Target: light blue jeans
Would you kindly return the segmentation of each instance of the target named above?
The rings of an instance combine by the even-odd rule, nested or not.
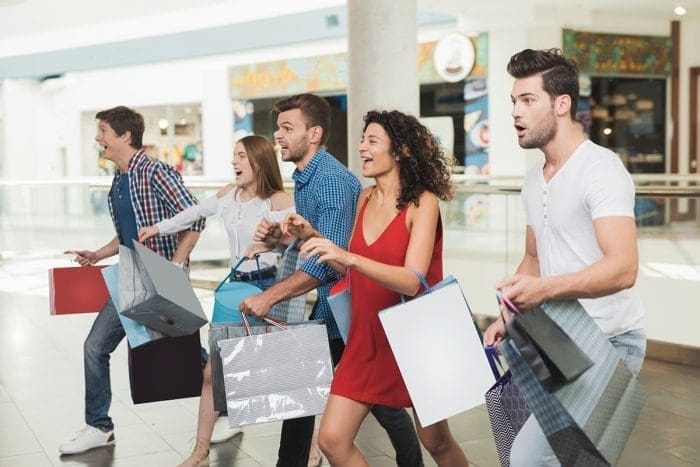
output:
[[[512,467],[532,467],[541,466],[545,467],[561,465],[548,442],[535,417],[531,415],[521,429],[516,437],[512,446],[510,459]],[[645,357],[646,347],[646,335],[644,329],[636,329],[608,339],[618,352],[621,358],[635,376],[640,372]]]

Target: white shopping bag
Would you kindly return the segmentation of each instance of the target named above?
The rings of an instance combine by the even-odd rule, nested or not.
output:
[[[407,302],[380,311],[379,316],[422,427],[428,426],[484,403],[484,394],[495,382],[480,338],[476,330],[468,304],[456,279],[450,277],[433,287],[426,293]]]

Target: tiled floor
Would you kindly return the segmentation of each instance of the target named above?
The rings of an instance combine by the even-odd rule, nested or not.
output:
[[[189,453],[195,433],[197,398],[136,406],[131,403],[127,373],[125,343],[119,346],[112,358],[112,383],[114,398],[111,413],[115,421],[117,444],[114,448],[100,449],[81,455],[59,457],[57,446],[83,424],[82,343],[95,315],[49,316],[46,283],[46,263],[0,263],[0,467],[26,467],[61,465],[106,466],[175,466]],[[680,466],[700,464],[700,369],[647,361],[640,376],[650,395],[639,422],[619,464],[625,466]],[[246,427],[244,434],[212,448],[211,465],[248,467],[274,465],[280,427],[279,423]],[[481,407],[456,417],[450,421],[452,430],[472,461],[479,466],[496,466],[497,461],[485,410]],[[373,466],[394,466],[391,446],[386,435],[375,421],[369,417],[360,431],[357,444]],[[203,291],[200,296],[206,307],[212,295]],[[426,465],[435,465],[426,454]]]

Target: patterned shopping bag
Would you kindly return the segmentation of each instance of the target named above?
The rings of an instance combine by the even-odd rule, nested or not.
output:
[[[530,407],[560,462],[567,466],[601,466],[614,465],[619,458],[630,435],[645,401],[645,392],[621,359],[613,346],[578,301],[555,301],[542,305],[545,311],[593,361],[594,365],[575,380],[551,392],[547,391],[524,360],[517,347],[509,337],[500,344],[499,349],[506,359],[518,387]]]
[[[499,460],[502,466],[506,467],[510,465],[510,454],[513,441],[531,413],[526,401],[515,384],[510,371],[505,371],[501,365],[495,348],[488,346],[486,350],[492,370],[497,381],[485,394],[487,410]]]

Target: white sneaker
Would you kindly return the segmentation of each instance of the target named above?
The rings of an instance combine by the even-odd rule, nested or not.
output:
[[[237,434],[243,431],[239,428],[229,428],[228,417],[220,417],[216,420],[210,443],[211,442],[213,444],[222,442],[230,439]]]
[[[59,450],[60,454],[76,454],[84,452],[94,448],[100,447],[111,446],[115,444],[115,437],[113,431],[104,432],[97,428],[88,425],[78,432],[68,441],[60,445]]]

